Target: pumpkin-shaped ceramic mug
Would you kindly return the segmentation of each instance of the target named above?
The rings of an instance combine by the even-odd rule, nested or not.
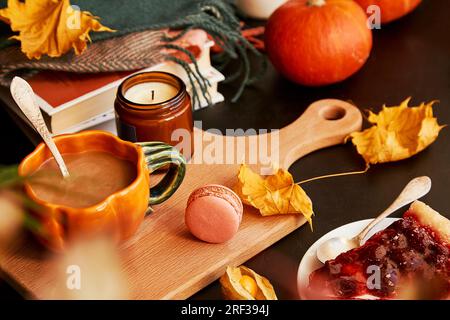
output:
[[[186,163],[182,155],[173,147],[161,142],[135,143],[127,142],[107,132],[99,131],[85,131],[77,134],[60,135],[54,138],[55,142],[62,154],[73,154],[91,151],[105,152],[132,163],[136,170],[135,178],[124,188],[110,195],[103,200],[93,205],[86,207],[71,207],[42,200],[33,189],[30,182],[25,179],[24,188],[27,195],[37,206],[30,214],[37,222],[37,228],[33,228],[33,232],[44,245],[53,250],[60,251],[64,249],[71,240],[102,233],[112,237],[117,242],[123,241],[133,235],[143,220],[147,213],[152,212],[151,205],[159,204],[170,198],[180,185],[185,175]],[[23,177],[30,177],[52,156],[45,144],[41,143],[34,151],[23,160],[19,166],[19,175]],[[168,168],[164,176],[159,183],[150,188],[150,174],[161,168]]]

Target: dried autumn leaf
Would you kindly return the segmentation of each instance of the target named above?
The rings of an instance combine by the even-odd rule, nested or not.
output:
[[[299,185],[295,183],[291,174],[287,171],[279,168],[274,175],[269,176],[265,179],[254,172],[246,165],[242,163],[238,175],[238,181],[235,190],[244,203],[259,209],[261,215],[266,216],[278,214],[301,213],[311,225],[313,212],[312,207],[312,202],[303,189]]]
[[[0,9],[0,21],[4,22],[5,23],[10,24],[10,21],[5,17],[1,16],[1,11],[4,9]]]
[[[423,103],[417,107],[408,107],[410,98],[402,102],[400,106],[392,107],[383,106],[383,110],[377,114],[370,112],[368,119],[374,126],[361,132],[352,133],[350,137],[357,150],[363,157],[368,164],[382,163],[401,160],[408,158],[418,153],[423,150],[435,141],[440,131],[444,126],[439,125],[437,119],[433,115],[433,107],[434,101],[427,104]]]
[[[277,300],[277,297],[273,287],[267,278],[261,276],[252,270],[244,266],[238,267],[227,267],[226,272],[220,279],[223,294],[226,299],[231,300]]]
[[[20,40],[22,52],[26,54],[29,59],[39,59],[42,55],[46,54],[51,57],[59,57],[73,48],[76,54],[80,54],[87,48],[87,41],[90,41],[89,32],[92,31],[114,31],[104,26],[89,12],[74,10],[70,4],[69,0],[44,0],[40,1],[32,0],[28,0],[24,2],[19,0],[8,0],[8,7],[0,10],[0,18],[10,24],[13,31],[19,32],[19,34],[11,38]]]

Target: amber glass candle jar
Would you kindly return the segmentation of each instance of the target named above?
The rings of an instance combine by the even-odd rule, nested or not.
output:
[[[174,146],[179,145],[186,146],[190,145],[190,149],[185,147],[180,150],[186,158],[190,158],[193,152],[193,120],[190,96],[183,81],[175,75],[163,72],[145,72],[131,76],[123,81],[118,90],[115,105],[117,133],[121,139],[136,142],[161,141]],[[182,130],[185,134],[175,134],[173,139],[172,135],[176,129]],[[178,141],[180,136],[190,141]]]

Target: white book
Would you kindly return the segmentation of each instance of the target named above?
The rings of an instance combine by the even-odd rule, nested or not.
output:
[[[110,113],[113,109],[117,89],[120,84],[129,74],[123,77],[116,77],[117,80],[108,83],[98,88],[61,104],[52,105],[39,95],[40,89],[38,80],[29,79],[31,84],[36,91],[38,103],[43,111],[44,117],[50,130],[54,134],[59,134],[69,131],[73,131],[73,128],[84,126],[88,122],[92,122],[94,118],[98,121],[109,118],[103,115]],[[197,62],[200,70],[203,75],[208,78],[213,78],[209,81],[215,86],[219,82],[224,80],[224,76],[219,72],[212,68],[210,58],[210,49],[214,42],[209,41],[197,58]],[[138,71],[140,72],[151,71],[165,71],[177,75],[190,87],[190,83],[186,71],[179,65],[173,62],[165,62],[158,65]],[[69,96],[76,94],[78,88],[73,86],[70,82],[65,86],[64,77],[59,85],[63,88],[68,88]],[[55,101],[62,95],[61,92],[50,92],[43,90],[42,93],[46,93],[49,98]],[[91,76],[84,75],[87,79],[84,81],[77,80],[82,86],[86,83],[88,86],[91,78],[95,78],[95,75]],[[194,106],[194,110],[205,106],[205,102],[202,96],[200,106]],[[44,80],[51,88],[52,77]],[[214,72],[214,77],[208,74]],[[194,68],[193,63],[189,67]],[[106,81],[103,77],[102,81]]]
[[[70,127],[53,134],[58,134],[75,133],[84,130],[88,129],[93,130],[103,130],[111,132],[116,134],[115,124],[114,117],[115,119],[114,105],[112,104],[110,109],[103,113],[95,116],[89,119]],[[218,83],[224,80],[224,76],[218,71],[215,68],[211,67],[209,71],[205,75],[211,84],[211,86],[208,91],[210,96],[211,101],[211,105],[212,105],[225,101],[224,96],[218,92]],[[206,107],[210,105],[201,94],[199,90],[200,98],[200,105],[194,106],[194,110],[198,110]],[[191,89],[190,86],[187,89],[190,94]],[[102,123],[106,123],[104,127],[101,125]],[[105,122],[111,122],[110,124]]]

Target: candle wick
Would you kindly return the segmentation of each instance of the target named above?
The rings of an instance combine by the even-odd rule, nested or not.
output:
[[[154,100],[154,90],[152,90],[152,100]]]

